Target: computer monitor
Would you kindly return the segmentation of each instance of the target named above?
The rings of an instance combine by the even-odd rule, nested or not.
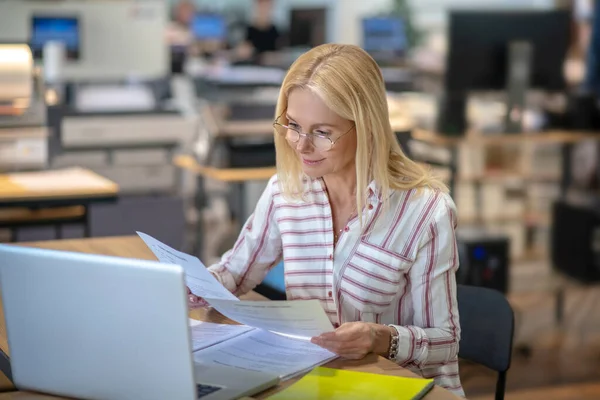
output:
[[[466,129],[465,108],[469,92],[480,90],[506,90],[509,103],[507,109],[507,131],[517,130],[509,116],[514,104],[521,107],[526,89],[533,88],[550,91],[562,91],[567,87],[563,71],[564,61],[569,47],[571,18],[568,10],[520,10],[516,11],[472,10],[451,11],[449,15],[448,38],[448,50],[444,86],[445,94],[440,115],[440,129],[447,133],[461,133]]]
[[[290,10],[290,26],[288,44],[291,47],[315,47],[325,43],[327,14],[327,9],[322,7],[318,8],[305,8],[303,7]]]
[[[30,46],[35,59],[41,59],[43,56],[43,49],[46,43],[50,41],[58,41],[63,42],[65,46],[66,56],[69,59],[79,59],[80,55],[80,44],[81,40],[80,33],[80,20],[74,16],[52,15],[33,15],[31,19]]]
[[[363,48],[375,58],[396,58],[401,56],[405,53],[407,45],[407,39],[405,25],[401,18],[391,17],[371,17],[362,19],[363,43]]]
[[[224,17],[218,14],[202,13],[197,13],[191,21],[190,26],[191,31],[195,39],[200,41],[209,40],[225,40],[227,36],[227,26]]]

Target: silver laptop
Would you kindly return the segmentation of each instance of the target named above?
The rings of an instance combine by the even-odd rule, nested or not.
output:
[[[0,287],[6,322],[13,379],[16,388],[82,399],[176,399],[189,400],[200,398],[204,400],[231,399],[255,394],[278,383],[278,377],[234,368],[193,365],[184,274],[181,267],[157,262],[5,245],[0,245]]]

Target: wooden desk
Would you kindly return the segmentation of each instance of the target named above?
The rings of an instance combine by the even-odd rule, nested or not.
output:
[[[113,201],[117,199],[119,189],[117,184],[89,170],[78,168],[71,168],[62,170],[48,170],[33,172],[23,172],[0,175],[0,208],[4,210],[0,214],[0,227],[6,227],[13,228],[26,225],[57,225],[68,222],[83,223],[86,238],[90,236],[90,225],[88,208],[90,204],[100,202]],[[57,230],[59,237],[61,230]]]
[[[574,131],[547,131],[532,133],[506,134],[487,134],[473,131],[467,132],[463,135],[459,136],[446,136],[436,132],[422,129],[414,129],[412,135],[414,139],[442,146],[457,146],[462,144],[492,146],[496,146],[525,143],[542,144],[571,144],[587,140],[600,140],[600,135],[594,132]]]
[[[256,180],[269,180],[276,172],[276,167],[246,168],[220,168],[204,166],[198,163],[193,156],[187,155],[179,155],[174,158],[174,164],[178,167],[190,171],[196,175],[200,175],[206,178],[217,180],[224,182],[240,182]]]
[[[135,236],[121,237],[83,239],[26,243],[20,245],[33,247],[81,252],[87,253],[147,259],[156,259],[152,253],[139,237]],[[413,373],[381,357],[371,355],[360,361],[335,360],[327,364],[327,367],[377,373],[400,376],[415,376]],[[190,317],[205,321],[224,323],[233,323],[214,310],[197,309],[190,311]],[[56,397],[46,396],[23,392],[13,392],[0,395],[1,400],[10,399],[33,400],[56,399]],[[457,400],[458,397],[439,387],[435,387],[424,399],[429,400]],[[8,354],[9,350],[7,344],[5,324],[3,311],[0,307],[0,349]],[[256,398],[262,399],[294,382],[294,380],[290,380],[277,387],[263,393]],[[257,300],[267,300],[256,293],[251,292],[243,298]]]

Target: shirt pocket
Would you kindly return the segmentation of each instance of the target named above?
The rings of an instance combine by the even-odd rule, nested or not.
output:
[[[341,297],[354,308],[362,313],[372,313],[379,314],[384,312],[405,287],[407,283],[405,275],[413,262],[406,257],[375,244],[362,240],[349,260],[343,272],[340,285]]]

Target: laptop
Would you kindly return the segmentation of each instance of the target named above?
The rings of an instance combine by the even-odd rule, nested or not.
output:
[[[8,339],[13,382],[18,389],[84,399],[186,399],[221,400],[250,396],[277,384],[278,377],[258,372],[228,367],[219,367],[193,364],[184,273],[181,267],[151,261],[4,245],[0,245],[0,282]]]

